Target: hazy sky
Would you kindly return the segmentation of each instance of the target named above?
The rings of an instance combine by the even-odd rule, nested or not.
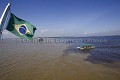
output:
[[[8,2],[12,3],[11,4],[11,9],[12,13],[16,15],[16,16],[29,22],[35,26],[37,27],[37,32],[36,30],[35,36],[58,36],[89,36],[108,35],[119,35],[120,33],[120,0],[0,0],[0,16],[1,16],[4,9]],[[4,37],[16,37],[9,32],[5,30],[4,33]]]

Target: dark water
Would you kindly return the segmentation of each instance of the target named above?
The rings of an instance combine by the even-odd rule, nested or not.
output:
[[[74,53],[80,52],[84,52],[85,55],[85,53],[87,54],[91,54],[87,57],[88,58],[84,60],[86,60],[96,64],[108,63],[119,62],[120,60],[120,37],[116,36],[111,36],[113,37],[107,36],[109,37],[94,37],[80,38],[76,38],[79,39],[88,40],[88,43],[87,41],[80,43],[76,43],[74,44],[73,42],[73,45],[68,47],[69,48],[65,51],[69,53],[72,52],[76,52]],[[75,46],[78,46],[83,44],[91,44],[95,45],[96,48],[92,50],[88,51],[78,51]],[[120,65],[117,66],[120,67]],[[90,40],[92,39],[93,41]]]
[[[114,36],[110,36],[112,37],[101,37],[73,38],[43,38],[43,42],[39,42],[39,40],[35,39],[35,40],[31,42],[25,41],[27,40],[15,39],[4,39],[4,41],[0,43],[0,80],[107,80],[105,79],[112,80],[120,80],[120,37]],[[93,44],[97,47],[96,48],[88,51],[81,51],[76,48],[76,47],[86,43]]]

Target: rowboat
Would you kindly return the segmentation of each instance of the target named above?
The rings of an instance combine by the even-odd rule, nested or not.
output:
[[[76,47],[80,50],[87,50],[94,49],[96,47],[92,44],[83,44],[79,47]]]

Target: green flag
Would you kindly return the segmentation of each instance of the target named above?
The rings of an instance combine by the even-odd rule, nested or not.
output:
[[[19,18],[18,18],[13,14],[11,13],[10,19],[6,29],[17,36],[21,38],[27,39],[31,40],[34,35],[34,33],[36,29],[36,27],[35,27],[28,22]]]

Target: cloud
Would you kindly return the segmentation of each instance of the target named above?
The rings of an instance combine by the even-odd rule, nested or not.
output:
[[[85,35],[90,34],[95,34],[97,32],[84,32],[83,34]]]
[[[65,32],[60,32],[63,34]]]
[[[48,29],[45,29],[41,30],[41,33],[44,33],[48,31]]]
[[[85,33],[85,35],[89,33],[85,32],[84,35]]]

